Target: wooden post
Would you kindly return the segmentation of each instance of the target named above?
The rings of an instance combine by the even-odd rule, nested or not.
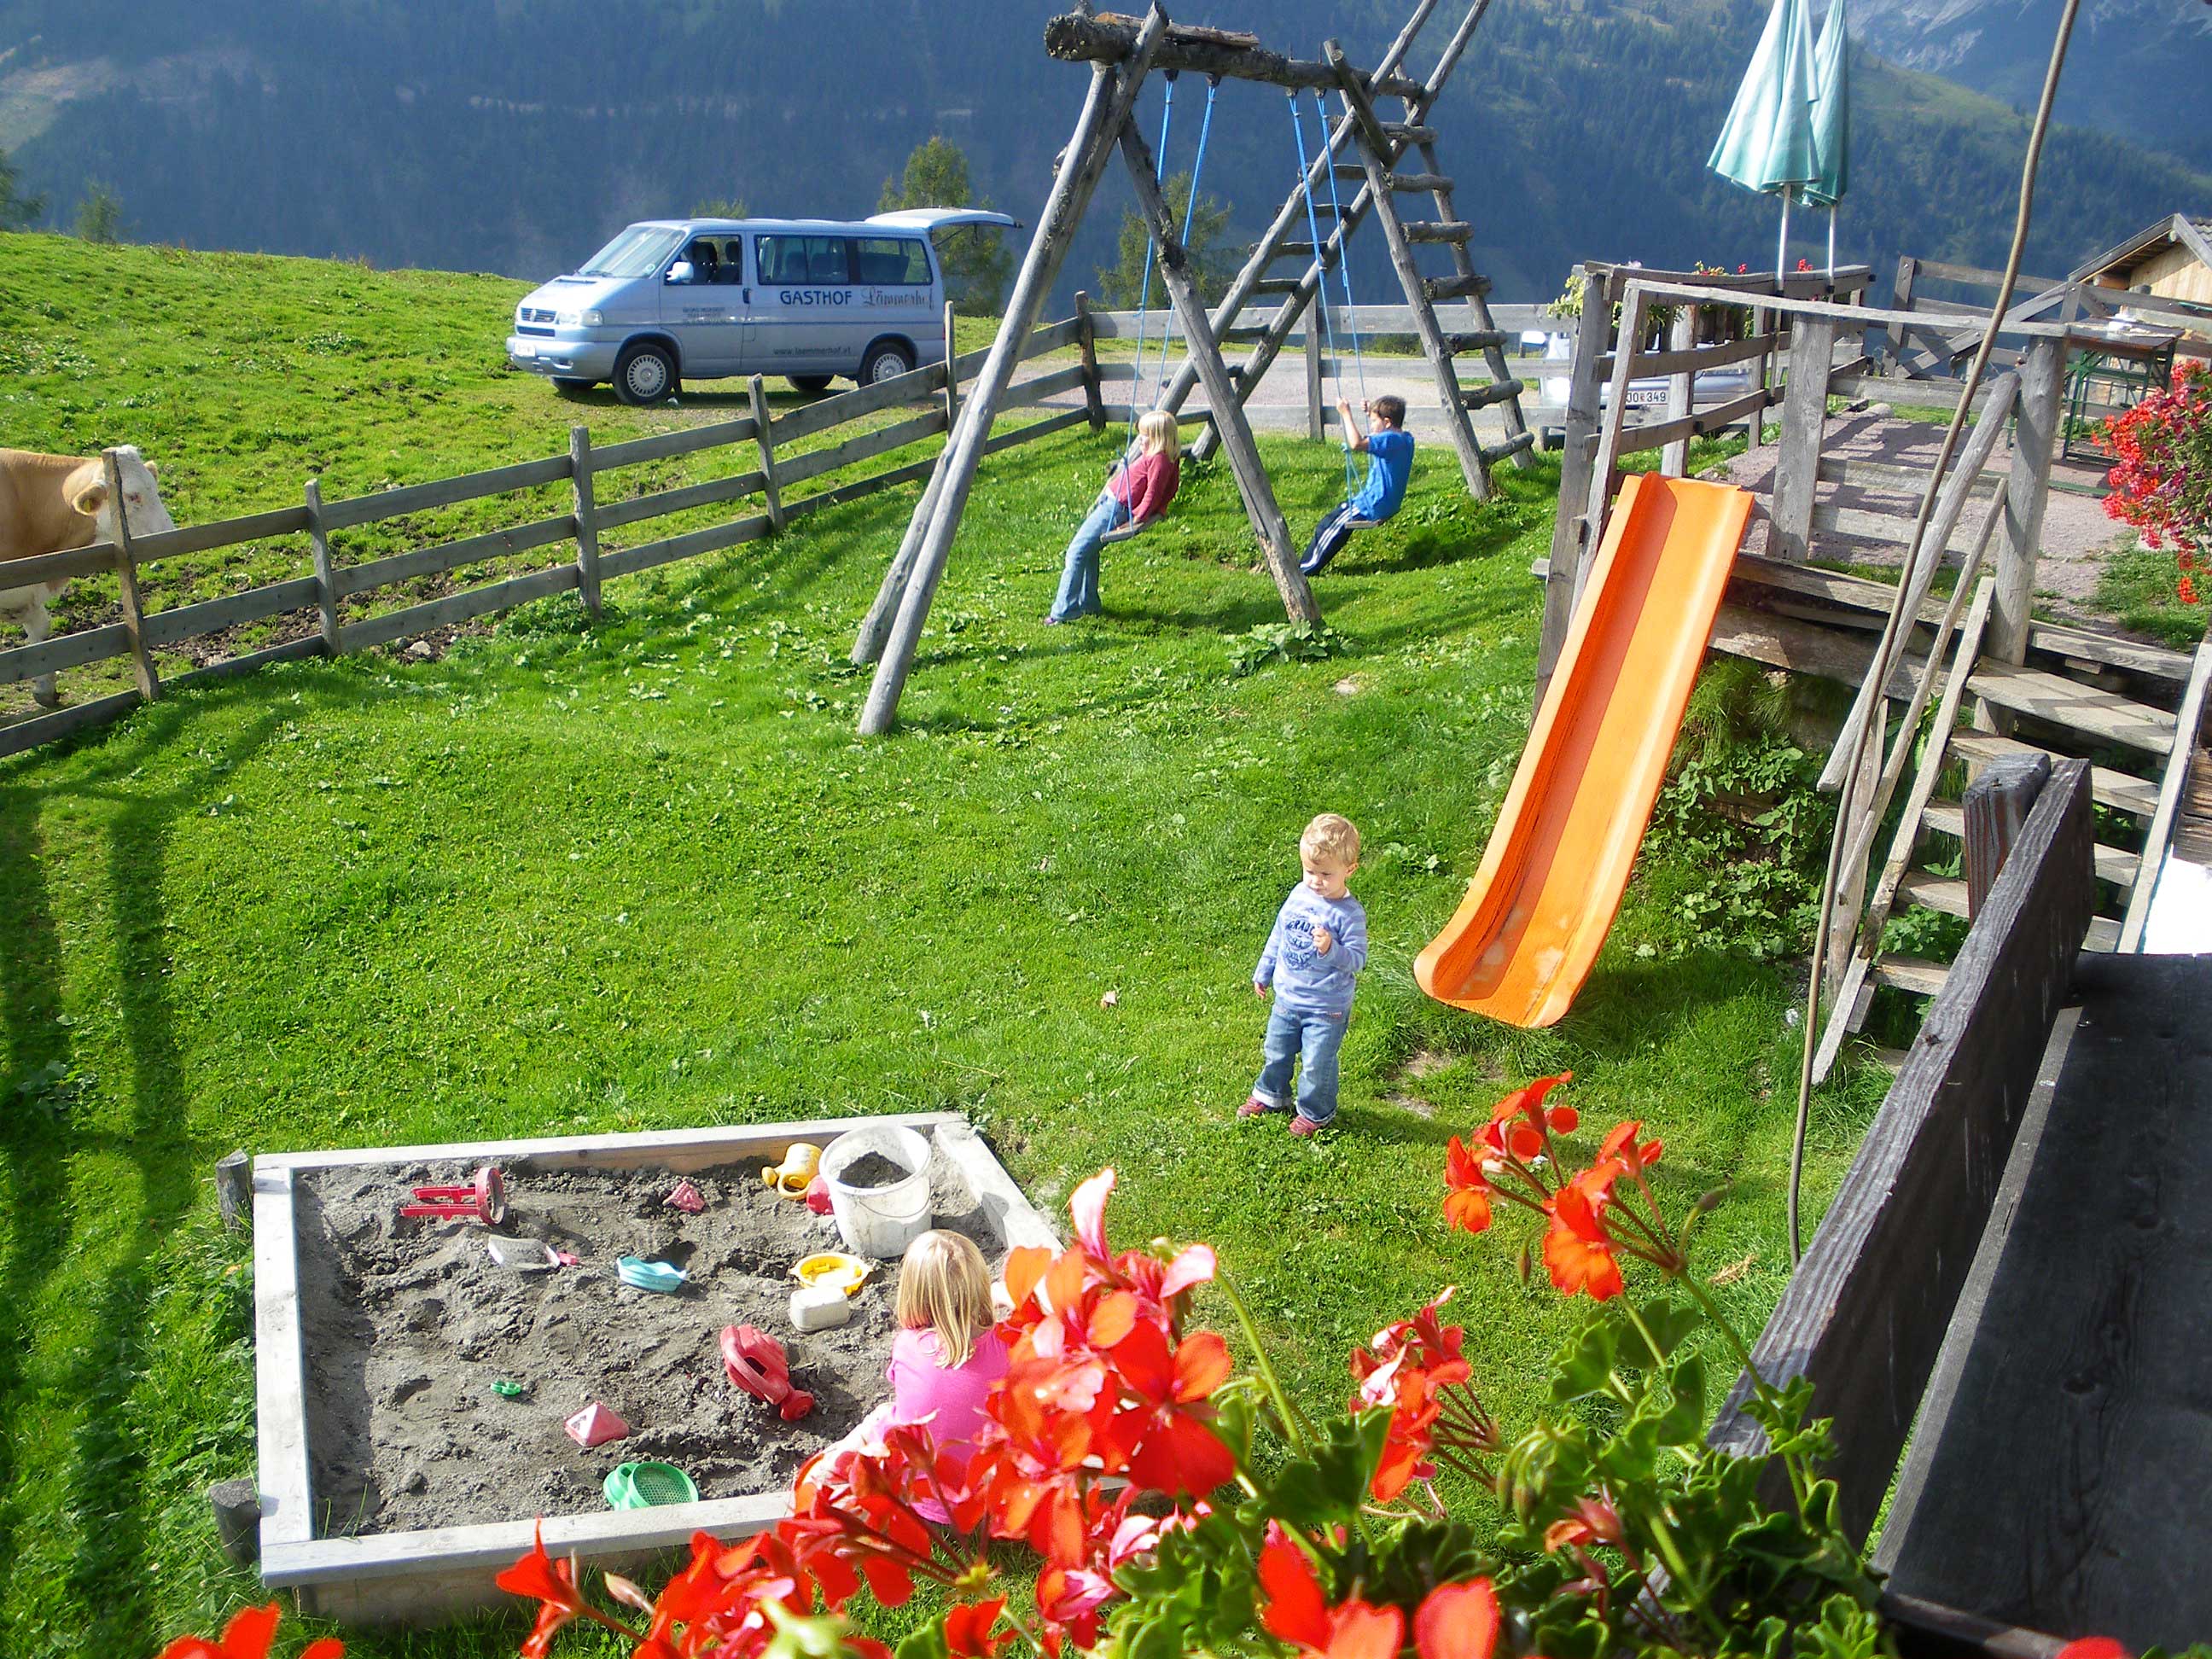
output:
[[[580,604],[587,616],[596,618],[601,612],[602,601],[593,469],[588,428],[580,423],[571,426],[569,448],[572,474],[572,510],[576,526],[578,589]]]
[[[228,1231],[237,1231],[250,1228],[252,1213],[251,1159],[243,1150],[237,1150],[220,1159],[215,1167],[215,1182],[221,1221]]]
[[[137,580],[131,537],[118,453],[111,447],[104,452],[105,477],[116,525],[114,549],[123,622],[128,640],[137,690],[147,701],[159,700],[162,690],[143,635],[143,611]]]
[[[1118,68],[1099,65],[1014,287],[997,337],[968,400],[959,428],[952,434],[908,532],[916,540],[908,574],[894,568],[886,573],[885,587],[896,577],[902,591],[857,726],[862,736],[889,731],[967,500],[991,423],[1058,269],[1111,155],[1115,136],[1124,126],[1168,23],[1157,6],[1147,15],[1135,46]]]
[[[1665,413],[1670,420],[1689,416],[1694,408],[1694,370],[1686,369],[1669,378]],[[1675,351],[1687,350],[1694,345],[1696,304],[1681,300],[1669,331],[1668,346]],[[1662,447],[1661,473],[1668,477],[1684,477],[1686,474],[1686,459],[1690,440],[1686,437],[1670,441]]]
[[[948,435],[957,420],[958,409],[958,388],[953,347],[955,313],[952,303],[949,300],[944,307],[944,327],[946,347],[945,368],[944,407]],[[1095,362],[1091,366],[1091,375],[1095,379]]]
[[[1799,315],[1792,329],[1779,448],[1776,461],[1771,508],[1774,543],[1769,551],[1774,557],[1801,562],[1808,559],[1816,481],[1826,414],[1827,388],[1837,325],[1831,318]]]
[[[2051,757],[2039,750],[2031,755],[2005,755],[1990,761],[1966,789],[1964,799],[1965,868],[1969,917],[1978,916],[2011,849],[2051,773]]]
[[[761,374],[756,374],[750,378],[749,391],[756,431],[756,439],[763,478],[763,490],[773,532],[781,532],[787,521],[775,476],[771,421]]]
[[[1854,956],[1852,948],[1865,902],[1869,874],[1865,845],[1876,826],[1878,783],[1884,767],[1887,704],[1886,700],[1875,702],[1874,725],[1856,782],[1844,798],[1841,808],[1850,815],[1847,822],[1840,813],[1834,834],[1844,837],[1847,851],[1838,878],[1828,944],[1824,958],[1823,996],[1832,1003],[1838,996]]]
[[[335,564],[323,516],[323,507],[319,478],[311,477],[305,483],[304,494],[313,568],[318,586],[319,629],[325,653],[333,659],[342,654],[343,635],[335,580]]]
[[[1911,309],[1919,261],[1911,255],[1899,257],[1891,303],[1893,310],[1906,313]],[[1895,374],[1901,370],[1907,325],[1902,319],[1892,320],[1887,328],[1887,350],[1891,361],[1887,372]]]
[[[1561,475],[1554,531],[1547,568],[1536,678],[1536,695],[1539,706],[1564,643],[1571,618],[1578,570],[1585,552],[1583,543],[1599,424],[1599,370],[1609,334],[1616,279],[1607,267],[1588,263],[1583,268],[1583,288],[1565,413]]]
[[[2065,340],[2055,336],[2033,338],[2022,361],[2010,469],[2007,480],[2004,538],[1998,553],[1990,647],[1992,655],[2015,665],[2025,660],[2041,532],[2063,393]]]
[[[263,1511],[257,1483],[251,1479],[240,1478],[216,1483],[206,1490],[216,1523],[219,1545],[227,1559],[237,1566],[250,1567],[258,1558],[258,1531]]]
[[[1328,435],[1323,398],[1325,342],[1319,322],[1322,308],[1318,294],[1304,307],[1304,349],[1309,437],[1311,441],[1322,442]]]
[[[1446,429],[1455,447],[1470,495],[1480,501],[1492,494],[1486,466],[1471,425],[1449,344],[1443,339],[1404,226],[1396,210],[1387,164],[1393,149],[1358,75],[1348,62],[1338,40],[1324,41],[1323,54],[1336,74],[1342,100],[1356,122],[1362,139],[1359,149],[1376,218],[1382,228],[1389,252],[1403,289],[1438,392]]]
[[[1090,428],[1095,434],[1103,429],[1106,419],[1096,344],[1096,331],[1086,291],[1078,290],[1074,296],[1075,314],[1079,324],[1079,347],[1083,371],[1086,412]],[[948,380],[952,373],[948,359]],[[951,426],[948,420],[948,435]]]
[[[1614,489],[1614,477],[1620,455],[1621,430],[1626,420],[1629,393],[1648,320],[1649,291],[1640,282],[1632,279],[1625,286],[1613,353],[1613,367],[1594,452],[1583,531],[1572,584],[1572,599],[1578,602],[1601,540]]]
[[[1321,613],[1297,562],[1297,553],[1256,448],[1250,427],[1212,330],[1203,298],[1192,277],[1173,216],[1155,178],[1152,152],[1133,123],[1123,123],[1119,143],[1143,216],[1149,221],[1158,251],[1164,280],[1185,330],[1185,350],[1197,364],[1218,432],[1254,528],[1291,621],[1318,622]]]

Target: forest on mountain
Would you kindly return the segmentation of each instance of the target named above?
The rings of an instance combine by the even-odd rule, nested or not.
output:
[[[977,193],[1027,221],[1042,201],[1085,87],[1084,70],[1046,58],[1040,37],[1051,0],[988,0],[957,6],[882,0],[462,0],[433,8],[391,0],[205,0],[190,8],[149,8],[140,0],[0,0],[0,137],[27,195],[49,198],[49,224],[70,224],[94,180],[106,181],[132,238],[541,276],[568,268],[625,222],[740,199],[756,212],[856,216],[872,211],[917,143],[938,135],[961,149]],[[1443,158],[1500,296],[1546,298],[1580,258],[1757,264],[1773,254],[1776,207],[1708,173],[1704,162],[1764,15],[1764,0],[1495,0],[1442,105]],[[1992,264],[2009,228],[2027,122],[2014,109],[1857,52],[1852,188],[1841,220],[1838,257],[1887,265],[1898,253]],[[2212,179],[2122,138],[2074,128],[2056,134],[2045,164],[2028,268],[2057,273],[2162,214],[2212,208]],[[1251,239],[1292,185],[1296,149],[1281,92],[1235,82],[1223,88],[1200,188],[1225,216],[1224,246]],[[1407,10],[1406,0],[1218,0],[1201,17],[1303,55],[1336,35],[1357,61],[1373,61]],[[1112,174],[1062,279],[1060,298],[1114,264],[1127,185]],[[1201,82],[1177,107],[1169,170],[1191,170]],[[1390,282],[1377,239],[1353,265],[1363,299]],[[1448,0],[1410,61],[1424,74],[1458,13]],[[1825,217],[1802,214],[1790,254],[1822,258]],[[1161,106],[1153,89],[1142,116],[1157,137]]]

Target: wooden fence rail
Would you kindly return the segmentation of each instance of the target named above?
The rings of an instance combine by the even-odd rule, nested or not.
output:
[[[935,457],[904,463],[793,501],[784,493],[810,481],[945,434],[960,383],[979,372],[988,353],[979,350],[813,402],[771,419],[755,376],[751,416],[594,447],[585,427],[572,427],[568,453],[327,502],[317,478],[307,482],[304,504],[14,562],[9,578],[28,583],[114,573],[125,595],[125,620],[0,651],[0,685],[122,657],[132,659],[136,687],[0,726],[0,757],[24,751],[111,721],[171,688],[232,677],[273,662],[368,650],[572,589],[596,613],[601,580],[727,549],[773,534],[790,520],[927,477]],[[304,532],[315,573],[142,615],[135,603],[137,568],[155,562]],[[336,533],[421,513],[567,483],[566,508],[519,523],[349,565],[338,562],[331,541]],[[343,607],[394,585],[568,543],[573,558],[367,617],[346,617]],[[301,611],[317,614],[317,631],[200,668],[157,679],[152,653],[249,622]],[[742,451],[743,468],[723,477],[605,501],[599,482],[622,470],[721,449]],[[1102,381],[1133,378],[1135,365],[1097,363],[1087,349],[1085,361],[1021,382],[1004,403],[1024,408],[1080,388],[1095,406]],[[601,547],[602,536],[633,525],[757,497],[767,510],[624,548]],[[1029,336],[1022,359],[1090,344],[1109,313],[1042,325]],[[1060,411],[989,438],[986,453],[1037,441],[1091,418],[1088,407]],[[927,411],[859,432],[828,447],[793,453],[796,442],[899,407],[933,401]]]

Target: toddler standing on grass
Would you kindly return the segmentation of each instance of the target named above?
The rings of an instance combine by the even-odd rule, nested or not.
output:
[[[1368,956],[1364,911],[1346,885],[1358,866],[1359,836],[1355,826],[1339,814],[1323,813],[1312,819],[1299,838],[1304,878],[1284,902],[1253,975],[1255,994],[1275,1000],[1263,1039],[1264,1066],[1237,1115],[1241,1119],[1290,1109],[1293,1067],[1302,1060],[1291,1133],[1309,1138],[1330,1123],[1337,1112],[1338,1055],[1353,999],[1355,978]]]

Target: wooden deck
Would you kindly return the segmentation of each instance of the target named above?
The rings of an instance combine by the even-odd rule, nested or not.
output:
[[[2057,1025],[1930,1385],[1876,1556],[1893,1596],[1945,1607],[1999,1624],[2069,1637],[2109,1634],[2135,1651],[2157,1643],[2177,1649],[2212,1630],[2212,1538],[2203,1524],[2212,1480],[2212,1398],[2205,1362],[2212,1331],[2212,1140],[2202,1130],[2212,1102],[2212,958],[2084,955],[2076,966],[2077,1013]]]

